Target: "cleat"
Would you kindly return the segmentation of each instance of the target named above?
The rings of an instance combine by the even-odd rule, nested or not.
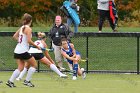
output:
[[[60,75],[61,78],[68,78],[68,76],[64,74]]]
[[[81,68],[82,74],[82,78],[85,79],[86,78],[86,74],[84,68]]]
[[[21,81],[22,79],[18,77],[19,78],[16,78],[17,81]]]
[[[8,80],[6,83],[7,86],[12,87],[10,88],[16,87],[13,82],[12,82]]]
[[[30,87],[36,87],[29,81],[24,80],[23,84]]]
[[[77,80],[77,77],[75,76],[73,76],[72,80]]]

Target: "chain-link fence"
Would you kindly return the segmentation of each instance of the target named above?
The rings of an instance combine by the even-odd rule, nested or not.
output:
[[[117,72],[121,73],[123,72],[128,73],[126,72],[133,73],[138,73],[139,75],[139,39],[140,33],[78,33],[72,38],[72,42],[74,43],[76,50],[80,51],[81,55],[82,55],[82,59],[87,59],[87,61],[85,62],[81,62],[79,63],[81,67],[83,67],[89,72],[93,71],[94,72]],[[12,38],[13,33],[4,32],[2,33],[1,31],[0,36],[0,70],[14,70],[17,66],[15,61],[13,57],[13,52],[16,45],[16,40],[15,42]],[[49,68],[42,64],[40,64],[38,70],[39,71],[45,70],[49,70]],[[50,52],[51,57],[54,59],[54,56],[53,52]],[[48,47],[50,45],[49,40],[47,40]],[[64,62],[64,65],[67,69],[67,66],[66,62]],[[35,33],[33,39],[36,40]]]

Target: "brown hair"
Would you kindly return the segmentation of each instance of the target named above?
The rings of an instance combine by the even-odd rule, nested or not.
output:
[[[25,26],[23,25],[25,25],[29,24],[32,20],[32,16],[30,14],[26,13],[25,13],[22,18],[22,24],[24,27],[23,28],[23,33],[25,29]]]
[[[63,41],[68,41],[67,38],[62,38],[61,41],[61,46]]]
[[[32,19],[32,16],[30,14],[26,13],[23,15],[22,21],[23,25],[26,25],[30,23]]]

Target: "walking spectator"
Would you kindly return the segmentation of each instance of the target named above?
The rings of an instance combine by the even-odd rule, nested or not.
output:
[[[102,27],[105,20],[105,18],[107,18],[113,31],[113,32],[117,32],[118,31],[114,28],[116,28],[116,24],[114,24],[110,16],[109,3],[109,1],[115,2],[113,1],[115,0],[98,0],[97,3],[98,3],[98,7],[97,7],[99,15],[99,23],[98,24],[99,32],[102,32]]]
[[[67,18],[67,22],[68,26],[71,26],[72,22],[74,26],[74,33],[77,33],[78,31],[78,25],[74,23],[73,19],[69,16]],[[79,10],[79,6],[76,4],[78,0],[69,0],[71,3],[71,8],[73,8],[77,13]]]

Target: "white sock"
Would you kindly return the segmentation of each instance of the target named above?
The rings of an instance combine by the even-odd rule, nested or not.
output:
[[[17,68],[13,73],[9,80],[9,81],[14,82],[15,79],[19,76],[20,72]]]
[[[57,73],[58,75],[62,75],[62,74],[54,64],[51,64],[50,67],[50,69]]]
[[[28,69],[24,67],[23,71],[21,72],[18,78],[22,79],[25,74],[26,74],[27,70]]]
[[[32,76],[36,70],[34,67],[30,67],[27,74],[26,79],[26,81],[30,81],[32,77]]]

